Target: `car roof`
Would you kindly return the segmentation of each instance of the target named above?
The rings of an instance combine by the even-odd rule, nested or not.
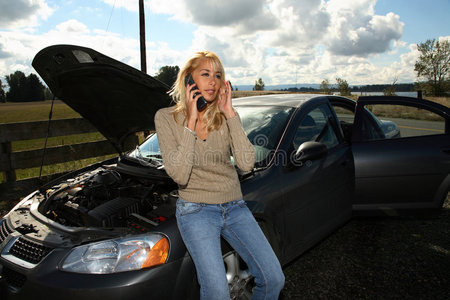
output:
[[[318,94],[271,94],[269,95],[253,96],[233,99],[233,105],[238,106],[277,106],[292,107],[294,108],[299,107],[303,104],[315,98],[324,97],[324,95]]]

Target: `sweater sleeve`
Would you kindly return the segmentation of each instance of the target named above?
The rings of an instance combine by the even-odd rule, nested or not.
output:
[[[179,144],[175,138],[176,134],[174,126],[178,125],[173,121],[167,118],[173,118],[172,115],[165,114],[159,110],[155,116],[155,125],[157,133],[159,145],[165,169],[168,175],[177,183],[182,186],[187,185],[191,174],[194,156],[194,148],[196,140],[195,136],[184,127]]]
[[[249,140],[244,130],[239,117],[237,114],[233,117],[226,120],[229,129],[230,135],[230,141],[232,153],[237,166],[243,171],[247,172],[252,170],[255,164],[256,156],[254,147]]]

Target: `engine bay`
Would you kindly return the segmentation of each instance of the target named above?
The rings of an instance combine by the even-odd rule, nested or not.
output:
[[[53,186],[45,191],[45,199],[39,204],[39,212],[48,218],[62,225],[72,227],[98,227],[102,228],[125,227],[138,232],[144,232],[158,225],[175,214],[175,204],[178,197],[177,186],[173,183],[161,182],[118,172],[114,166],[103,166],[94,170],[84,173]]]

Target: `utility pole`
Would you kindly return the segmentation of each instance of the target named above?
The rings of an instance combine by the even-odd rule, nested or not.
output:
[[[145,33],[145,25],[144,4],[144,0],[139,0],[139,13],[140,33],[140,44],[141,64],[141,71],[145,73],[147,73],[146,59],[146,54]]]

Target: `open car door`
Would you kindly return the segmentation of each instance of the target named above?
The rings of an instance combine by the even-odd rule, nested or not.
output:
[[[405,97],[381,97],[360,97],[357,102],[352,133],[352,148],[355,165],[355,197],[353,209],[355,215],[390,215],[427,214],[438,212],[447,196],[450,186],[450,108],[427,100]]]

